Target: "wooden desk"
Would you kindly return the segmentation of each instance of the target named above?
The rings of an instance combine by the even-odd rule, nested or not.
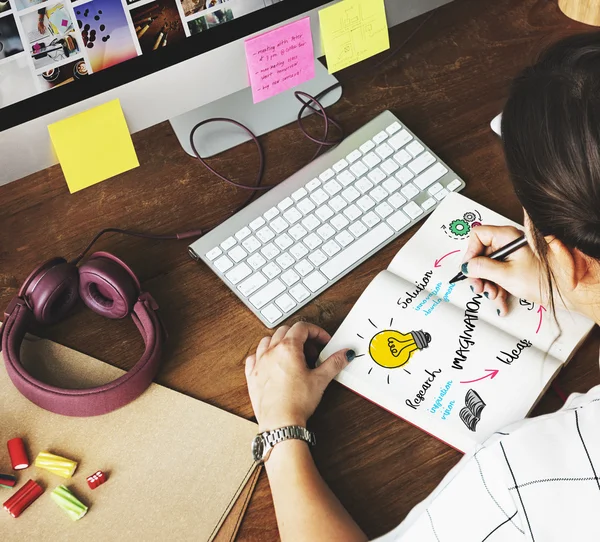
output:
[[[554,2],[539,0],[458,0],[436,11],[409,44],[376,71],[369,71],[384,55],[339,73],[345,96],[330,111],[350,133],[386,108],[394,112],[467,181],[466,195],[517,221],[522,215],[505,170],[500,140],[489,130],[489,121],[501,110],[511,78],[547,44],[564,35],[591,29],[564,17]],[[98,230],[110,226],[157,232],[181,231],[218,224],[247,196],[217,180],[183,152],[167,122],[133,136],[142,167],[71,196],[58,166],[0,188],[0,305],[5,307],[35,264],[57,255],[75,256]],[[247,418],[253,415],[246,390],[243,364],[267,330],[209,270],[188,258],[186,242],[151,242],[116,235],[104,238],[95,248],[110,251],[127,260],[159,302],[171,338],[158,382]],[[459,453],[334,383],[311,423],[320,440],[314,456],[326,480],[369,536],[381,535],[399,523],[414,505],[428,495],[459,458]],[[44,336],[124,368],[129,368],[143,349],[132,323],[108,321],[82,310],[67,321],[39,333]],[[415,231],[415,227],[319,297],[290,320],[307,319],[333,332],[366,286]],[[315,149],[292,124],[262,138],[267,154],[267,183],[280,182],[305,164]],[[276,540],[278,536],[267,479],[263,474],[240,531],[240,540]],[[585,391],[598,383],[598,336],[596,332],[559,378],[566,392]],[[215,158],[216,167],[238,179],[251,181],[258,161],[252,143]],[[392,30],[392,48],[399,46],[427,15]],[[535,412],[547,412],[559,407],[558,398],[550,391]]]

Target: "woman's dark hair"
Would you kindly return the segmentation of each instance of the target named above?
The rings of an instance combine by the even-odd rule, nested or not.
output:
[[[546,274],[546,287],[551,309],[554,310],[553,275],[548,263],[546,236],[554,236],[571,249],[576,249],[593,258],[600,260],[600,31],[568,37],[554,44],[541,55],[535,64],[525,69],[514,81],[503,113],[502,130],[506,159],[515,192],[531,221],[534,244]]]

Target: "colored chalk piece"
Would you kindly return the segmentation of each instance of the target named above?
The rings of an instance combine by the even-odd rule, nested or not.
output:
[[[106,482],[107,478],[106,474],[101,471],[97,471],[97,472],[90,476],[86,478],[88,485],[91,489],[94,489]]]
[[[68,21],[65,19],[63,19],[61,23],[62,26],[65,27],[68,25]]]
[[[34,466],[46,470],[64,478],[71,478],[77,467],[77,462],[73,460],[59,456],[46,452],[40,452],[34,462]]]
[[[345,0],[326,8],[322,9],[319,13],[320,24],[323,48],[325,53],[329,72],[333,73],[373,56],[390,48],[389,33],[386,16],[384,0]]]
[[[45,490],[33,480],[30,480],[16,492],[3,504],[4,509],[8,511],[11,516],[15,518],[19,517],[23,511],[33,503]]]
[[[52,142],[63,171],[69,190],[73,193],[139,166],[139,163],[119,100],[115,100],[52,124],[48,128]]]
[[[24,443],[22,439],[17,437],[12,439],[7,442],[8,452],[10,457],[12,468],[15,470],[21,470],[29,467],[29,460],[28,455],[26,451]]]
[[[11,488],[15,486],[17,480],[15,476],[4,474],[0,474],[0,487]]]
[[[61,509],[65,511],[70,518],[74,521],[81,519],[88,511],[88,507],[78,500],[72,492],[64,485],[60,485],[51,492],[50,497]]]

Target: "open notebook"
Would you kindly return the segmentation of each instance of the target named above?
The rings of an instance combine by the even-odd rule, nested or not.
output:
[[[461,195],[452,193],[447,197],[410,241],[400,250],[387,269],[378,274],[361,296],[321,355],[321,361],[340,348],[353,348],[358,356],[337,378],[340,383],[457,449],[466,452],[501,428],[526,416],[549,385],[553,378],[591,331],[594,323],[580,315],[557,310],[562,333],[551,315],[545,308],[521,299],[510,299],[508,316],[498,317],[494,303],[480,294],[473,294],[466,280],[450,286],[449,281],[459,270],[472,228],[480,224],[520,226]]]

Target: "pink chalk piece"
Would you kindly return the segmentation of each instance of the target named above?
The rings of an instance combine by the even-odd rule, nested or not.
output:
[[[248,73],[253,95],[253,102],[257,103],[283,92],[313,78],[315,74],[313,43],[309,16],[300,20],[280,27],[274,30],[246,40],[245,47]]]
[[[36,43],[35,43],[32,48],[34,53],[40,52],[41,48],[40,44]]]
[[[63,27],[66,27],[68,25],[68,21],[65,19],[63,19],[61,23]]]

